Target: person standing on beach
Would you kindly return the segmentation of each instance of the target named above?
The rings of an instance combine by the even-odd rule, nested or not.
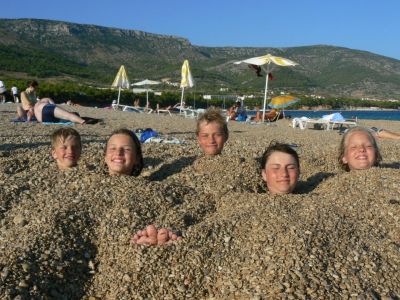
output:
[[[6,97],[6,88],[3,81],[0,80],[0,103],[5,103]]]
[[[224,146],[229,137],[229,133],[226,121],[219,111],[215,109],[208,109],[205,113],[201,114],[197,121],[196,134],[198,143],[200,147],[205,155],[210,156],[221,154]]]
[[[18,95],[18,88],[16,86],[12,86],[11,89],[13,97],[14,102],[17,103],[19,102]]]
[[[36,90],[38,86],[38,82],[34,80],[29,82],[28,81],[28,86],[26,90],[22,92],[21,93],[21,106],[17,106],[17,115],[20,120],[25,120],[29,122],[34,116],[34,105],[35,105],[37,101]]]

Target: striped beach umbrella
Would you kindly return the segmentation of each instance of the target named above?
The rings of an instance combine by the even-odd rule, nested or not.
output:
[[[194,82],[190,69],[188,60],[185,60],[182,66],[181,73],[181,82],[180,86],[182,89],[181,99],[180,112],[181,112],[183,105],[184,89],[188,87],[192,87],[194,86]]]
[[[235,62],[235,64],[238,64],[245,63],[249,65],[256,66],[262,66],[267,65],[266,69],[262,67],[266,73],[266,79],[264,96],[263,107],[262,121],[264,122],[265,117],[266,105],[268,87],[268,83],[271,63],[280,66],[294,66],[298,65],[297,63],[291,60],[282,57],[272,56],[271,54],[267,54],[267,55],[256,57],[251,58],[241,61]]]
[[[119,89],[117,104],[119,105],[120,98],[121,88],[129,88],[130,83],[126,72],[125,69],[124,65],[121,65],[121,66],[111,86],[112,87],[118,87]]]

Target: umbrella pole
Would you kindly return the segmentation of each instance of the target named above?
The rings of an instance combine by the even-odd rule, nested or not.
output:
[[[182,87],[181,99],[180,112],[181,113],[183,105],[184,90],[184,87]]]
[[[146,107],[149,107],[148,91],[148,89],[146,89]]]
[[[266,73],[266,79],[264,95],[263,110],[262,121],[264,124],[265,118],[266,103],[267,99],[268,83],[269,75],[269,64],[268,62]]]
[[[119,107],[120,99],[121,87],[119,87],[118,97],[117,104]]]

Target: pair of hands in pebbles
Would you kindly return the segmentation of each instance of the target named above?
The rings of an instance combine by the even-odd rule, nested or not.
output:
[[[175,241],[181,240],[183,238],[170,230],[166,228],[161,228],[157,229],[154,225],[148,225],[145,229],[141,230],[134,234],[131,240],[132,244],[141,245],[153,246],[162,245],[166,245],[170,244]]]

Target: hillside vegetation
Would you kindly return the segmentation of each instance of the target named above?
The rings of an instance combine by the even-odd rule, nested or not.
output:
[[[244,65],[234,65],[234,61],[270,53],[274,55],[286,57],[299,63],[299,66],[289,68],[277,67],[273,70],[273,76],[277,79],[271,82],[271,89],[296,93],[303,93],[342,97],[355,97],[400,98],[400,61],[368,52],[338,47],[322,45],[286,48],[214,47],[205,47],[193,45],[185,38],[153,34],[135,30],[129,30],[45,20],[29,19],[0,19],[0,77],[14,79],[35,78],[58,82],[66,81],[98,86],[109,86],[121,64],[125,65],[131,80],[170,78],[171,82],[178,82],[180,78],[180,69],[184,58],[189,60],[198,91],[214,92],[225,86],[234,93],[261,92],[264,86],[265,77],[257,77],[253,71]]]

